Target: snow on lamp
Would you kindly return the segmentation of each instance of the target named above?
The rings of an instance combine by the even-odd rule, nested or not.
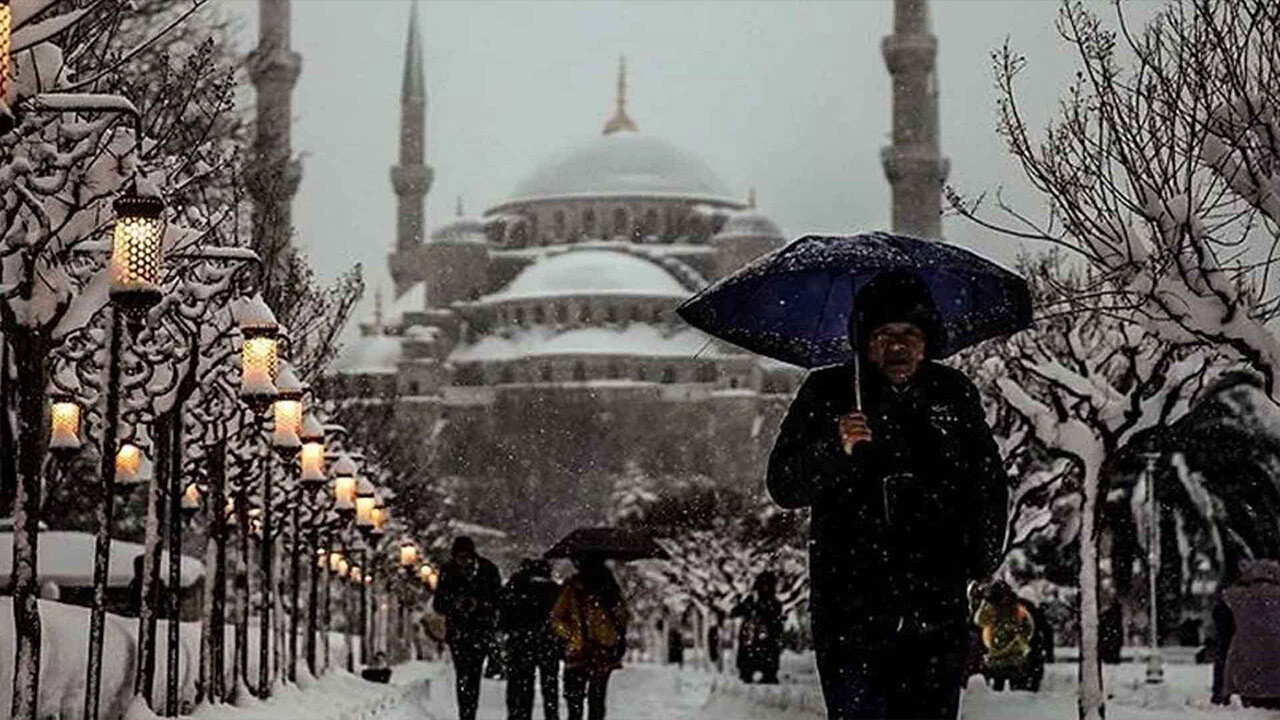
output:
[[[139,446],[130,442],[126,442],[119,447],[115,460],[115,488],[122,493],[127,493],[137,486],[149,483],[152,478],[152,467],[150,461]]]
[[[274,425],[272,444],[280,454],[290,456],[298,452],[302,445],[299,435],[302,428],[303,416],[303,407],[302,398],[306,391],[306,386],[298,379],[291,366],[287,361],[279,361],[278,372],[275,379],[277,398],[274,404]]]
[[[51,395],[50,429],[49,450],[62,458],[72,455],[81,448],[80,430],[81,422],[81,407],[70,393],[56,392]]]
[[[278,393],[274,382],[278,364],[278,336],[279,328],[271,311],[259,294],[241,302],[239,308],[239,324],[243,340],[242,353],[241,398],[254,407],[265,408],[276,400]]]
[[[139,195],[133,190],[114,200],[113,206],[116,214],[113,232],[113,242],[110,263],[110,283],[109,294],[111,301],[135,320],[139,319],[152,307],[160,301],[162,243],[164,232],[164,203],[159,197]]]
[[[197,482],[187,485],[181,498],[181,509],[183,516],[189,520],[198,512],[201,506],[203,494]]]
[[[401,566],[405,568],[412,568],[418,561],[419,553],[416,545],[411,542],[406,542],[399,547],[399,561]]]
[[[358,482],[356,476],[357,468],[348,455],[343,454],[333,465],[332,470],[335,476],[333,489],[335,502],[334,508],[341,517],[348,518],[355,512],[355,502]]]
[[[341,563],[345,562],[342,554],[335,551],[328,554],[328,567],[330,571],[336,573],[340,572]]]
[[[11,103],[10,90],[12,85],[11,48],[12,14],[10,6],[10,0],[0,0],[0,134],[8,133],[13,128],[13,117],[9,107]]]
[[[323,484],[326,479],[324,464],[325,455],[324,434],[323,428],[313,413],[307,413],[302,423],[299,438],[302,444],[300,459],[301,470],[300,475],[300,480],[304,488],[314,492]]]
[[[365,497],[357,496],[355,503],[355,522],[358,529],[367,534],[375,528],[375,518],[374,518],[376,499],[372,497]]]

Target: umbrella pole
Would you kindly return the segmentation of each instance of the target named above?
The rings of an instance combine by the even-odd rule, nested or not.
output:
[[[861,372],[860,353],[855,350],[854,354],[855,386],[855,411],[862,412]]]

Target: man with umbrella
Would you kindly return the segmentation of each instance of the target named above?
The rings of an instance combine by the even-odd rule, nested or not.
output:
[[[887,271],[878,275],[858,291],[848,327],[856,362],[811,372],[790,408],[769,461],[768,488],[776,503],[787,508],[812,507],[810,554],[814,642],[829,718],[956,718],[967,647],[967,581],[988,576],[999,562],[1006,514],[1007,482],[998,450],[985,421],[977,390],[960,372],[929,360],[943,347],[944,330],[927,284],[913,271]]]
[[[981,341],[1021,330],[1032,324],[1032,298],[1025,279],[961,247],[882,232],[844,236],[807,235],[720,280],[677,308],[680,316],[695,327],[754,352],[815,370],[805,381],[783,423],[768,466],[768,488],[775,501],[787,508],[811,507],[810,569],[813,634],[829,718],[955,718],[968,638],[966,580],[985,578],[999,562],[1006,514],[1007,482],[974,385],[957,371],[935,362]]]

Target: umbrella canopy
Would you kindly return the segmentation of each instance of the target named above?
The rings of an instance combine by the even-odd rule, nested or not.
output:
[[[716,282],[681,305],[676,311],[690,325],[753,352],[807,368],[846,363],[856,356],[848,338],[848,326],[857,292],[868,282],[885,271],[909,271],[919,276],[928,288],[940,320],[943,339],[930,355],[939,359],[984,340],[1025,329],[1032,321],[1031,291],[1021,277],[973,253],[953,245],[880,232],[844,236],[806,236],[756,260],[735,273]]]
[[[670,559],[668,553],[655,543],[649,535],[641,531],[612,527],[577,528],[557,543],[543,555],[547,558],[570,558],[582,555],[597,555],[612,559],[623,561],[645,559]]]

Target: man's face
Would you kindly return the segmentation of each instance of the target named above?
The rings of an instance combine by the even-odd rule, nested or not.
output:
[[[466,574],[471,574],[477,566],[477,559],[474,553],[463,551],[454,553],[454,560],[458,567]]]
[[[870,333],[867,352],[868,358],[892,384],[899,385],[909,382],[918,369],[925,356],[926,336],[920,328],[910,322],[895,322],[884,324]]]

